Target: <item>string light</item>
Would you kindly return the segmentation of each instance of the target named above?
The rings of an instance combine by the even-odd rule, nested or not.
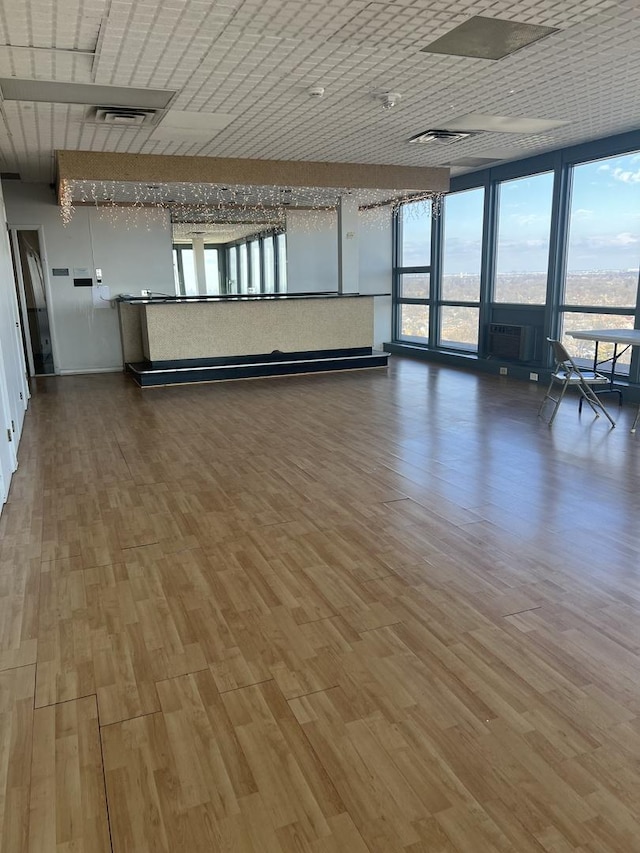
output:
[[[388,225],[389,212],[408,202],[407,215],[439,215],[443,194],[436,192],[414,192],[406,190],[375,191],[355,188],[291,187],[186,183],[161,183],[147,184],[123,181],[85,181],[62,179],[60,186],[60,204],[62,221],[65,226],[71,222],[76,204],[97,206],[102,217],[121,227],[149,229],[157,220],[169,214],[172,224],[187,223],[203,225],[264,224],[265,228],[284,228],[288,210],[304,210],[306,215],[300,218],[300,227],[310,230],[326,228],[327,213],[336,214],[341,197],[349,195],[358,202],[360,213],[368,213],[367,221],[379,220],[381,224]],[[372,194],[379,197],[379,201],[370,202]],[[372,210],[382,211],[377,215],[370,214]]]
[[[61,216],[65,228],[71,222],[74,210],[73,205],[73,190],[71,184],[68,180],[64,179],[60,182],[60,195],[59,193]]]

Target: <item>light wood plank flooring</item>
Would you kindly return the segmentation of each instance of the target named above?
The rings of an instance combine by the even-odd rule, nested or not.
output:
[[[11,495],[0,522],[0,849],[4,853],[489,853],[633,853],[640,848],[640,438],[629,434],[634,408],[624,408],[615,431],[566,400],[551,431],[536,416],[541,387],[396,358],[389,370],[141,391],[119,375],[53,378],[35,382]]]

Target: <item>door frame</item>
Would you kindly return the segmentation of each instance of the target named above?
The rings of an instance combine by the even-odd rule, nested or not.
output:
[[[12,246],[17,262],[18,289],[20,296],[20,304],[19,309],[24,330],[26,343],[28,350],[29,370],[30,376],[34,376],[33,360],[26,304],[26,297],[24,287],[17,234],[18,231],[34,231],[38,233],[40,255],[42,266],[49,327],[54,365],[54,375],[58,375],[60,371],[54,313],[53,312],[52,290],[49,272],[43,225],[16,223],[10,222],[8,226]]]
[[[27,310],[26,295],[17,235],[17,230],[9,228],[9,236],[14,264],[14,271],[17,288],[18,301],[18,305],[23,333],[22,340],[23,347],[26,351],[26,356],[29,375],[31,377],[35,376],[35,370],[33,356],[29,323]]]

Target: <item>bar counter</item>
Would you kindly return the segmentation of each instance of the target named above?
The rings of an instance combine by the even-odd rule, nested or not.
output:
[[[313,293],[178,297],[157,294],[147,297],[119,296],[118,303],[124,363],[147,361],[151,363],[214,359],[265,354],[371,348],[373,344],[373,296],[356,294]]]

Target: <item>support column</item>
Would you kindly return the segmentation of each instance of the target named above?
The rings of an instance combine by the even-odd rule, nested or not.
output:
[[[338,292],[343,293],[357,293],[359,289],[359,266],[358,233],[359,221],[357,200],[353,195],[341,196],[338,206]]]

